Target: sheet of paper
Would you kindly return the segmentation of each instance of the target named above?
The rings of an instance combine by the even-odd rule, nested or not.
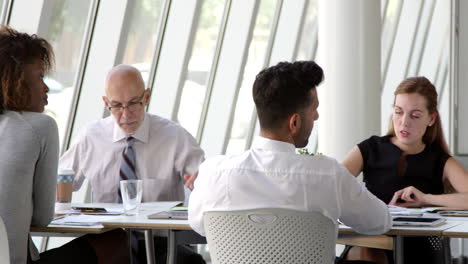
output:
[[[103,208],[107,211],[105,212],[95,212],[91,211],[87,212],[84,212],[80,210],[72,209],[60,211],[55,211],[56,215],[64,215],[79,214],[98,215],[120,215],[124,213],[124,212],[123,208]]]
[[[116,217],[115,216],[97,215],[92,215],[80,214],[78,215],[69,215],[62,217],[56,219],[51,222],[51,224],[56,225],[63,225],[84,226],[90,226],[97,225],[104,221],[109,221]]]
[[[428,211],[424,208],[408,208],[391,205],[388,205],[388,207],[389,211],[392,216],[421,216]]]
[[[442,216],[453,217],[468,217],[468,211],[462,210],[455,210],[451,211],[439,211],[438,214]]]

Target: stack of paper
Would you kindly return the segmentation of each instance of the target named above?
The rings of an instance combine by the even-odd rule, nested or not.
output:
[[[81,214],[77,215],[69,215],[54,219],[51,223],[53,225],[60,225],[81,226],[91,226],[100,225],[102,221],[111,220],[115,217],[110,216],[94,215],[88,215]]]
[[[408,208],[397,206],[392,205],[388,205],[388,207],[389,211],[392,216],[421,216],[426,212],[424,209],[418,208]]]
[[[468,210],[464,209],[457,208],[441,207],[440,208],[436,208],[432,211],[435,213],[437,213],[442,216],[453,217],[468,217]]]

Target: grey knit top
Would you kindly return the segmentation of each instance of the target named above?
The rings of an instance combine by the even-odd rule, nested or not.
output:
[[[47,226],[52,219],[54,211],[59,144],[58,139],[58,131],[56,122],[50,117],[41,113],[5,111],[0,116],[0,215],[4,222],[7,230],[11,260],[11,263],[26,263],[28,246],[33,260],[38,259],[38,253],[29,236],[30,226]]]

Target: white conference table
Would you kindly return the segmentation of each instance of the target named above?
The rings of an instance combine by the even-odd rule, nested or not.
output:
[[[445,230],[444,230],[442,235],[445,237],[458,238],[468,238],[468,221],[465,221],[460,224]]]
[[[90,227],[68,226],[55,226],[51,225],[43,228],[31,228],[32,232],[42,235],[53,233],[59,233],[62,235],[92,233],[100,233],[117,228],[140,230],[144,231],[147,256],[147,262],[150,264],[155,263],[153,235],[153,230],[167,230],[168,234],[167,247],[167,264],[176,264],[177,242],[178,238],[177,234],[186,231],[194,236],[189,238],[192,242],[186,243],[200,243],[204,242],[190,227],[187,220],[159,219],[147,219],[147,215],[166,210],[178,204],[180,202],[153,202],[151,203],[143,203],[139,215],[135,216],[124,216],[126,215],[115,216],[102,221],[102,225]],[[436,236],[450,238],[468,238],[468,218],[458,217],[447,217],[447,222],[442,225],[435,227],[393,227],[390,231],[383,235],[373,236],[360,235],[355,232],[349,227],[342,225],[339,226],[339,235],[337,243],[388,249],[394,249],[395,264],[403,264],[403,236]],[[119,204],[92,203],[94,204],[76,204],[77,206],[100,207],[104,207],[110,209],[118,209],[123,206]]]
[[[188,235],[189,241],[198,242],[203,241],[200,236],[193,232],[187,220],[163,219],[148,219],[147,216],[154,213],[167,210],[181,203],[182,202],[152,202],[142,204],[142,207],[138,216],[121,216],[111,220],[102,222],[103,226],[107,228],[121,228],[144,231],[147,259],[147,263],[151,264],[155,263],[153,234],[153,230],[167,230],[168,234],[167,243],[167,264],[172,264],[176,263],[178,231],[191,231],[192,235]],[[93,206],[111,208],[116,205],[100,204],[93,204]]]
[[[420,237],[430,236],[447,237],[444,232],[461,225],[468,224],[468,222],[451,218],[447,218],[447,221],[443,224],[435,227],[403,226],[395,226],[389,231],[383,235],[369,236],[358,234],[349,227],[342,225],[339,226],[339,236],[337,242],[339,244],[346,244],[350,245],[393,250],[394,254],[394,260],[396,264],[404,264],[403,254],[404,256],[403,243],[403,237],[410,236],[422,236]],[[468,225],[464,233],[468,236]],[[454,235],[450,237],[461,237]]]
[[[168,259],[167,263],[175,263],[175,257],[176,249],[174,244],[176,238],[175,231],[186,230],[191,230],[187,220],[153,219],[147,219],[147,215],[158,212],[168,210],[172,207],[182,203],[177,201],[170,202],[158,202],[142,203],[139,214],[131,216],[124,215],[108,216],[103,217],[104,219],[99,225],[89,226],[52,225],[45,227],[32,227],[31,231],[33,235],[46,236],[53,234],[60,234],[60,236],[77,236],[85,234],[99,234],[113,229],[120,228],[135,230],[140,230],[144,232],[147,256],[147,262],[151,264],[155,263],[153,233],[153,229],[168,230]],[[92,203],[90,204],[74,204],[71,206],[94,207],[103,207],[109,210],[122,210],[122,204],[102,203]]]
[[[444,217],[447,221],[442,225],[435,227],[409,227],[395,226],[388,232],[383,235],[371,236],[360,235],[354,232],[351,228],[344,226],[340,226],[338,244],[347,244],[359,246],[380,248],[385,249],[394,250],[395,263],[403,264],[403,237],[408,236],[437,236],[445,239],[452,238],[468,238],[468,217],[458,216],[460,217]],[[424,216],[433,217],[442,217],[437,214],[431,213],[425,213]]]

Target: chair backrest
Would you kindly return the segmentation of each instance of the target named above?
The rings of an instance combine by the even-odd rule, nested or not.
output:
[[[204,217],[204,222],[207,240],[212,261],[216,264],[265,263],[271,264],[276,263],[334,263],[336,236],[336,226],[330,219],[317,212],[303,212],[287,209],[267,208],[250,210],[205,212]]]
[[[1,217],[0,218],[0,263],[10,263],[9,246],[8,240],[8,236],[6,230],[6,228],[3,221]]]

